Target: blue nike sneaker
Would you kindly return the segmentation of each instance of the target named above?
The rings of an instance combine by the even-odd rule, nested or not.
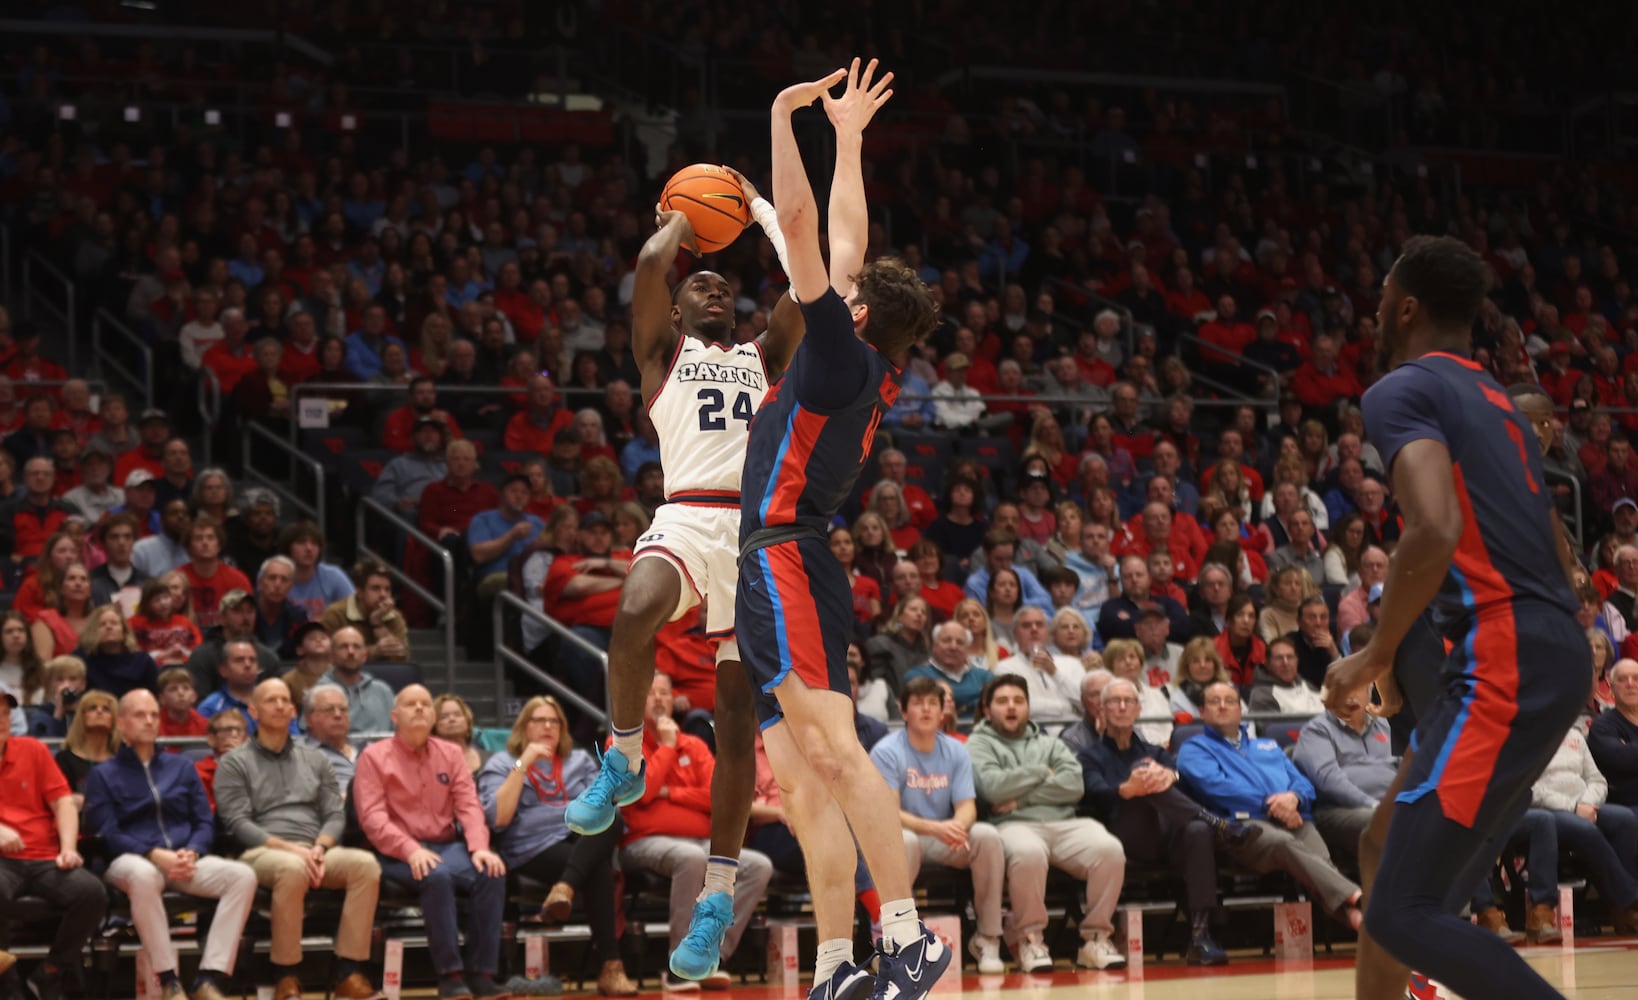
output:
[[[566,825],[575,833],[588,836],[604,832],[613,824],[617,808],[633,804],[641,799],[645,791],[646,761],[641,761],[636,773],[631,771],[627,759],[618,749],[612,747],[601,756],[601,768],[593,783],[567,806],[564,814]]]
[[[872,1000],[920,1000],[927,995],[951,962],[952,954],[943,941],[922,924],[920,937],[893,953],[881,952]]]
[[[862,1000],[874,985],[876,976],[867,969],[858,967],[848,962],[843,962],[825,983],[817,983],[807,992],[808,1000]]]
[[[670,956],[669,968],[674,975],[690,981],[701,981],[714,974],[718,968],[723,940],[734,919],[732,896],[724,892],[715,892],[696,902],[688,932]]]

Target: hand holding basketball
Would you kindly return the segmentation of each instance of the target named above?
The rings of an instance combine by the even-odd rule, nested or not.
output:
[[[717,251],[733,243],[751,220],[749,204],[743,193],[741,180],[726,168],[711,164],[694,164],[680,170],[669,179],[661,195],[660,209],[662,213],[673,210],[682,212],[686,216],[698,248],[695,253]]]
[[[662,230],[669,225],[677,224],[682,227],[683,231],[678,244],[696,256],[701,256],[691,222],[685,212],[674,210],[668,210],[661,205],[656,204],[656,227]]]
[[[775,112],[788,115],[800,108],[808,106],[828,92],[830,88],[847,75],[846,69],[838,69],[819,80],[791,85],[779,93],[774,102],[773,108]]]
[[[893,79],[893,72],[886,72],[879,81],[872,82],[879,63],[873,58],[865,67],[861,78],[860,61],[856,56],[849,67],[845,89],[840,97],[832,97],[827,91],[821,95],[825,110],[837,132],[861,133],[869,123],[877,110],[891,98],[892,90],[888,89]]]

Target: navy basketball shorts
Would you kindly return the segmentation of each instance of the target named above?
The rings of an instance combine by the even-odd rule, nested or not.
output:
[[[794,672],[809,688],[831,690],[852,696],[846,669],[846,651],[853,629],[852,593],[845,571],[830,552],[825,538],[812,537],[778,543],[755,550],[742,560],[736,596],[735,625],[742,661],[756,693],[757,713],[761,728],[767,729],[782,717],[774,690]]]
[[[1590,649],[1584,631],[1567,612],[1538,602],[1516,602],[1481,614],[1451,648],[1445,674],[1456,675],[1419,721],[1411,743],[1416,753],[1398,802],[1409,803],[1434,795],[1445,818],[1466,827],[1487,831],[1514,822],[1521,807],[1528,805],[1531,789],[1587,701],[1591,688]]]

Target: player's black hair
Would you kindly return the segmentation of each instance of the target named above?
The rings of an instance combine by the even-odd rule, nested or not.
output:
[[[1393,280],[1407,296],[1415,296],[1432,323],[1444,329],[1464,329],[1473,326],[1488,290],[1489,273],[1482,259],[1466,244],[1452,237],[1423,235],[1408,239],[1392,269]]]
[[[885,357],[895,356],[932,330],[938,320],[938,311],[928,287],[913,270],[896,257],[884,257],[866,264],[853,278],[856,289],[853,302],[867,305],[869,312],[863,338]]]

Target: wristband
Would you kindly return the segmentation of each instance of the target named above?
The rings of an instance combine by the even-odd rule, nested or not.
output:
[[[785,240],[779,226],[775,207],[764,198],[758,197],[752,203],[751,208],[752,216],[762,229],[774,248],[782,269],[788,277],[790,273]]]

